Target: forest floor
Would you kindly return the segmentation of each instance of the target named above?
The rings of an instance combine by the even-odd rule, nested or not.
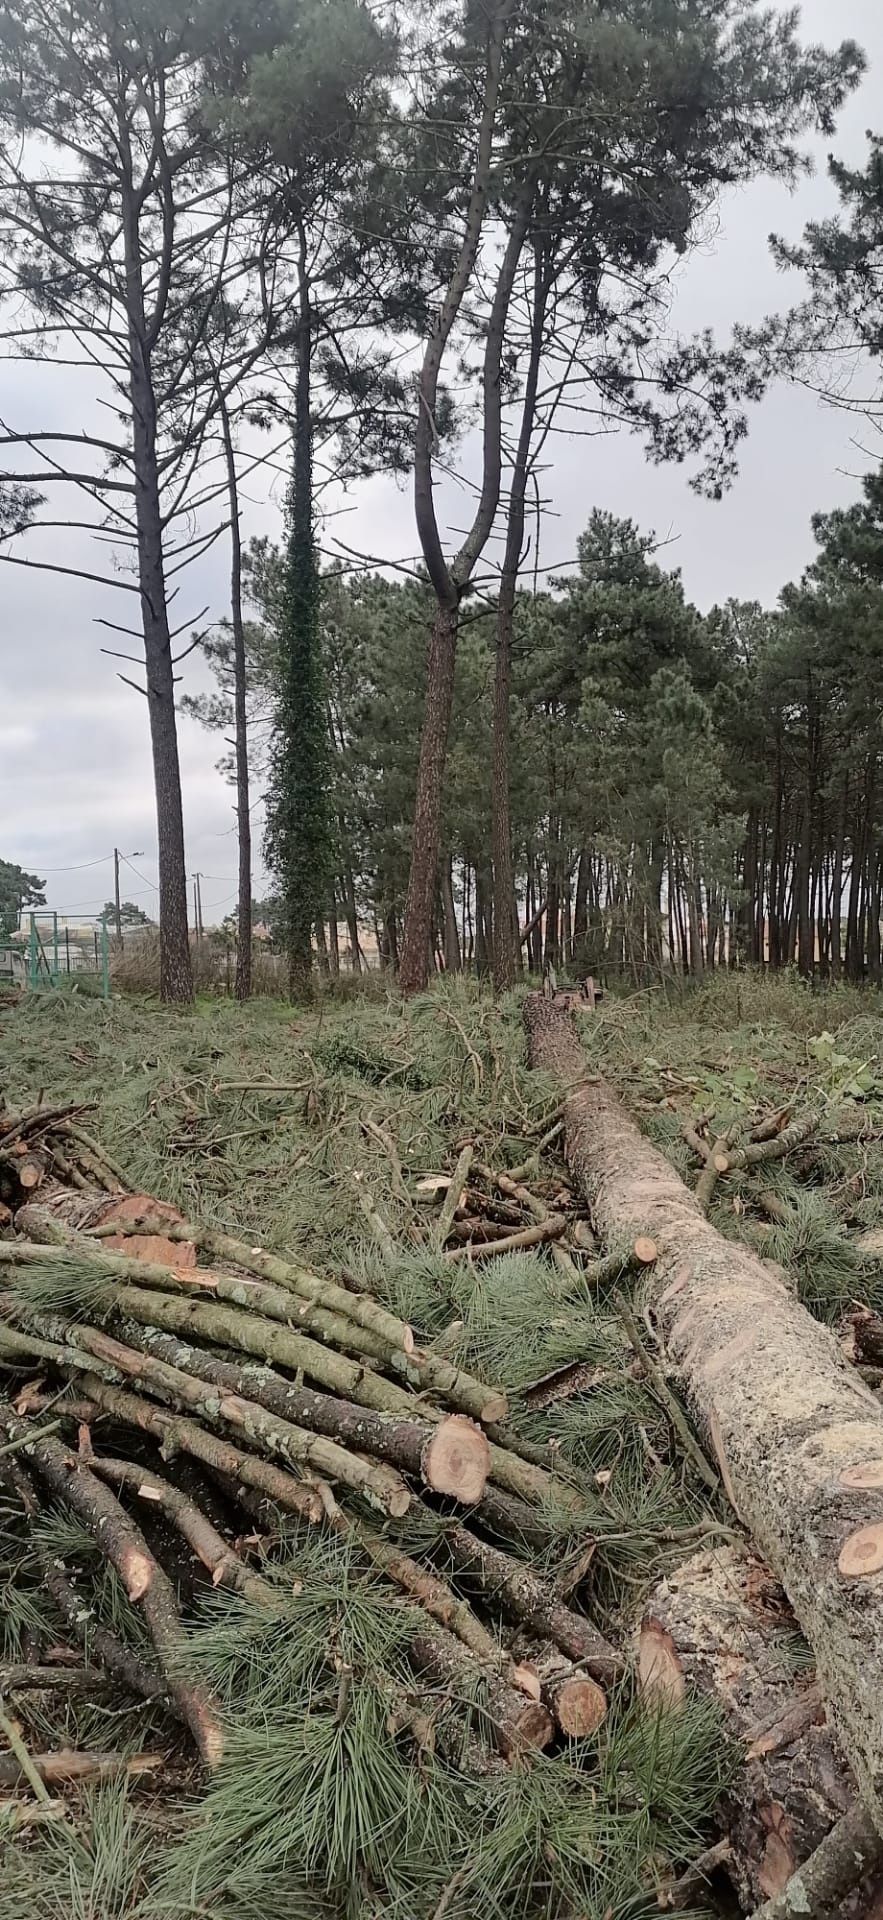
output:
[[[585,1502],[579,1535],[550,1513],[538,1562],[619,1646],[628,1647],[646,1595],[699,1541],[730,1538],[733,1517],[686,1452],[628,1328],[642,1322],[640,1280],[593,1242],[589,1219],[569,1187],[556,1129],[560,1091],[526,1066],[519,992],[501,1002],[458,980],[404,1006],[378,985],[329,994],[307,1013],[270,1002],[207,1001],[175,1013],[146,1000],[35,994],[0,1012],[0,1090],[10,1108],[94,1102],[85,1123],[136,1191],[331,1276],[349,1267],[387,1307],[478,1377],[507,1389],[512,1426],[526,1446],[550,1448]],[[71,1792],[65,1818],[22,1823],[20,1792],[0,1801],[0,1920],[134,1920],[135,1915],[296,1920],[301,1914],[499,1920],[515,1915],[623,1920],[667,1905],[666,1887],[714,1835],[714,1807],[735,1757],[707,1705],[667,1721],[641,1711],[622,1681],[601,1729],[567,1753],[464,1785],[450,1762],[418,1752],[406,1768],[386,1725],[350,1705],[344,1756],[321,1743],[336,1716],[315,1710],[313,1746],[303,1743],[312,1678],[289,1649],[311,1633],[341,1636],[341,1662],[388,1667],[389,1604],[334,1543],[303,1546],[293,1533],[281,1540],[291,1592],[287,1661],[244,1621],[240,1601],[182,1573],[179,1590],[195,1660],[220,1696],[233,1733],[230,1756],[202,1799],[193,1768],[155,1705],[25,1690],[0,1710],[31,1751],[61,1746],[168,1752],[167,1774]],[[851,1338],[856,1306],[883,1311],[883,1257],[862,1237],[883,1226],[883,1009],[876,996],[845,987],[817,993],[795,980],[730,976],[687,991],[669,987],[609,996],[578,1020],[588,1058],[692,1186],[702,1168],[696,1146],[780,1131],[811,1108],[814,1131],[785,1158],[720,1174],[708,1198],[713,1223],[789,1269],[807,1306]],[[565,1290],[549,1244],[480,1260],[446,1257],[434,1243],[432,1175],[450,1175],[468,1142],[474,1170],[493,1169],[567,1222],[558,1245],[584,1280]],[[43,1657],[60,1635],[13,1507],[3,1494],[0,1524],[0,1668]],[[98,1615],[141,1650],[145,1638],[117,1583],[67,1515],[44,1516],[44,1543],[92,1571]],[[400,1537],[418,1560],[435,1549],[416,1523]],[[20,1362],[3,1383],[12,1397],[36,1377]],[[255,1535],[253,1551],[278,1551]]]

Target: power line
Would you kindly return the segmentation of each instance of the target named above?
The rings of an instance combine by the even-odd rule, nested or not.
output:
[[[114,857],[111,853],[95,860],[77,865],[67,867],[49,868],[39,861],[33,864],[42,868],[46,874],[63,873],[82,871],[107,863]]]
[[[136,868],[129,859],[122,855],[120,857],[133,873],[149,888],[155,893],[159,891],[159,888]]]

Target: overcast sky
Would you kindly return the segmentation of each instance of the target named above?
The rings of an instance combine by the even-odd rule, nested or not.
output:
[[[112,891],[112,846],[135,858],[136,873],[124,867],[124,892],[150,912],[156,901],[156,839],[146,710],[143,698],[120,683],[95,617],[120,618],[117,595],[88,584],[4,566],[0,650],[0,855],[45,876],[49,905],[75,916],[97,913]],[[694,497],[681,470],[649,467],[636,440],[623,436],[555,443],[541,558],[545,567],[569,561],[579,532],[595,506],[631,517],[671,541],[667,563],[681,568],[688,594],[703,608],[734,595],[774,604],[781,585],[799,574],[813,553],[810,514],[854,499],[868,462],[854,442],[856,423],[801,391],[779,385],[754,414],[737,485],[719,505]],[[766,236],[773,230],[794,237],[836,203],[825,173],[826,144],[847,161],[864,163],[867,127],[883,130],[883,4],[876,0],[803,0],[803,37],[828,41],[851,35],[864,46],[871,63],[863,87],[845,109],[834,142],[816,144],[817,173],[792,194],[765,182],[726,198],[714,237],[680,271],[675,317],[682,332],[710,324],[724,338],[734,320],[757,320],[799,291],[799,282],[780,277],[770,260]],[[236,848],[230,793],[215,770],[218,743],[182,716],[180,732],[188,869],[202,871],[204,912],[209,924],[229,911],[235,898]],[[23,380],[21,370],[0,366],[0,415],[11,425],[84,427],[93,415],[93,396],[62,371],[40,369]],[[350,513],[328,527],[363,551],[395,560],[414,551],[409,494],[392,482],[375,479],[349,500]],[[207,599],[218,616],[225,611],[227,561],[221,543],[180,597],[178,618],[198,614]],[[254,484],[246,532],[278,531],[278,513]],[[72,535],[62,538],[65,560],[89,567],[90,556]]]

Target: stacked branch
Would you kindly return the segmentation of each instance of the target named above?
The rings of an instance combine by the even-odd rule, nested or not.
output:
[[[412,1638],[416,1684],[481,1707],[464,1749],[470,1764],[487,1765],[487,1738],[505,1759],[598,1730],[607,1710],[606,1686],[623,1670],[622,1655],[538,1571],[503,1548],[500,1536],[543,1537],[546,1511],[570,1512],[576,1533],[587,1512],[579,1489],[505,1428],[506,1395],[439,1354],[419,1347],[411,1328],[372,1296],[181,1216],[147,1197],[87,1185],[47,1179],[36,1198],[20,1187],[14,1231],[0,1241],[0,1356],[6,1369],[38,1370],[46,1385],[21,1407],[0,1406],[0,1429],[25,1464],[29,1515],[49,1496],[76,1512],[119,1573],[130,1601],[145,1617],[157,1664],[140,1691],[152,1685],[193,1734],[207,1766],[221,1751],[220,1723],[186,1671],[186,1648],[168,1581],[138,1522],[158,1512],[184,1543],[197,1574],[269,1608],[274,1587],[242,1550],[243,1523],[217,1524],[208,1500],[176,1484],[171,1463],[186,1459],[204,1490],[215,1484],[272,1539],[284,1515],[340,1535],[426,1622]],[[419,1560],[387,1529],[422,1509],[428,1528]],[[56,1163],[51,1121],[41,1129],[41,1149]]]

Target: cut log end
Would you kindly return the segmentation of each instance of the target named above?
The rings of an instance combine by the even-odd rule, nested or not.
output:
[[[683,1704],[685,1696],[685,1684],[683,1671],[672,1636],[656,1620],[646,1619],[641,1628],[638,1652],[638,1679],[641,1696],[650,1705],[677,1709]]]
[[[840,1551],[838,1565],[840,1573],[846,1577],[861,1578],[877,1573],[883,1566],[883,1523],[875,1523],[856,1530],[845,1541]]]
[[[553,1710],[559,1726],[564,1734],[571,1738],[586,1738],[597,1732],[606,1718],[608,1702],[603,1689],[587,1675],[575,1674],[552,1686],[546,1697]]]
[[[488,1426],[502,1423],[506,1421],[509,1411],[508,1398],[502,1390],[498,1391],[489,1389],[482,1403],[480,1417],[483,1424]]]
[[[143,1599],[152,1584],[155,1567],[154,1560],[137,1547],[126,1548],[123,1555],[120,1568],[129,1601],[136,1603]]]
[[[876,1490],[883,1489],[883,1459],[877,1459],[846,1469],[840,1477],[840,1484],[844,1489],[867,1490]]]
[[[553,1740],[555,1729],[552,1715],[542,1703],[528,1700],[514,1723],[507,1731],[510,1748],[532,1749],[536,1751],[544,1750]]]
[[[653,1265],[658,1257],[658,1249],[655,1241],[647,1236],[639,1236],[635,1241],[633,1247],[634,1259],[638,1265]]]
[[[20,1188],[26,1193],[32,1192],[41,1185],[44,1175],[44,1167],[41,1161],[34,1155],[26,1155],[20,1159],[16,1167],[17,1178]]]
[[[490,1450],[487,1437],[477,1425],[465,1416],[455,1415],[443,1419],[434,1430],[423,1452],[421,1464],[424,1481],[437,1493],[448,1496],[463,1504],[473,1504],[480,1499],[485,1489],[490,1466]]]

